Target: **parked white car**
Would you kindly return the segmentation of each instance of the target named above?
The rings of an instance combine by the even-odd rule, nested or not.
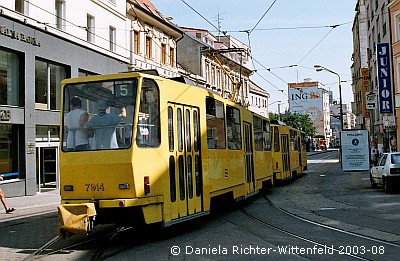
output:
[[[375,188],[379,185],[383,185],[385,192],[391,192],[395,188],[395,184],[400,184],[400,152],[394,152],[392,153],[383,153],[378,160],[376,165],[373,166],[370,171],[370,176],[371,188]]]

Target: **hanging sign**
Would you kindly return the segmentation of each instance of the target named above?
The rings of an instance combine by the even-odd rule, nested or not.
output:
[[[393,111],[392,105],[391,84],[391,71],[390,66],[389,47],[389,43],[378,43],[377,46],[377,59],[378,69],[377,73],[379,86],[379,109],[380,113],[392,113]]]
[[[376,97],[377,97],[375,92],[371,91],[372,92],[366,93],[366,109],[367,109],[371,110],[376,108],[376,101],[377,101]]]

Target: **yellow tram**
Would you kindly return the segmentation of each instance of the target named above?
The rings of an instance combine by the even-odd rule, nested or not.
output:
[[[269,120],[202,88],[190,86],[176,81],[141,72],[132,72],[119,74],[91,76],[64,80],[62,86],[60,173],[60,190],[62,202],[59,208],[59,231],[62,238],[71,233],[87,233],[92,229],[94,223],[152,224],[156,222],[166,226],[210,213],[211,200],[220,197],[236,200],[246,198],[262,189],[273,185],[272,139],[271,126]],[[80,100],[80,117],[72,116],[72,112],[76,109],[71,102],[74,97]],[[73,119],[78,120],[80,124],[73,126]]]
[[[285,125],[280,122],[275,122],[271,126],[273,129],[272,136],[273,134],[273,176],[274,182],[279,182],[292,179],[307,169],[307,156],[305,142],[305,133],[290,126]]]

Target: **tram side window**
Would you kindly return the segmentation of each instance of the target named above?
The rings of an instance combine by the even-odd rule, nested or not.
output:
[[[224,105],[223,103],[207,96],[206,101],[206,106],[207,128],[207,143],[209,149],[223,149],[226,147],[225,130],[225,124]]]
[[[291,147],[293,151],[298,151],[297,136],[297,132],[293,130],[290,130],[290,139]]]
[[[274,152],[279,152],[280,150],[279,133],[279,128],[276,126],[274,126]]]
[[[262,119],[258,117],[253,116],[254,134],[255,151],[263,151],[263,134],[262,123]]]
[[[271,151],[271,131],[270,122],[266,120],[263,120],[263,143],[264,151]]]
[[[300,150],[306,150],[306,142],[307,144],[306,139],[305,133],[301,133],[301,146]]]
[[[174,137],[173,120],[173,109],[170,105],[168,108],[168,132],[169,150],[170,152],[174,151]]]
[[[228,144],[228,148],[232,150],[238,150],[242,149],[241,132],[241,126],[240,113],[239,109],[229,106],[228,105],[226,109],[227,113],[227,130]]]
[[[136,140],[138,147],[158,147],[160,144],[160,125],[159,102],[159,90],[157,85],[154,80],[148,79],[144,79],[142,85],[138,118],[138,130]]]

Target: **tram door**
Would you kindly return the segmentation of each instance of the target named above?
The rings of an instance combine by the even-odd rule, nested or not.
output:
[[[281,137],[281,143],[282,161],[282,179],[289,178],[291,174],[290,167],[290,163],[289,144],[289,135],[287,134],[282,134]]]
[[[253,155],[252,134],[251,124],[250,123],[244,122],[244,138],[245,160],[246,171],[247,187],[247,194],[251,193],[255,191],[254,169]]]
[[[302,148],[303,150],[302,146],[303,146],[301,137],[299,136],[297,140],[298,147],[299,159],[299,172],[297,173],[301,173],[303,169],[302,153]]]
[[[171,202],[171,213],[172,219],[183,217],[203,211],[203,203],[202,174],[201,166],[200,147],[201,142],[200,137],[200,132],[199,109],[191,106],[169,103],[168,112],[170,159],[170,180]]]

